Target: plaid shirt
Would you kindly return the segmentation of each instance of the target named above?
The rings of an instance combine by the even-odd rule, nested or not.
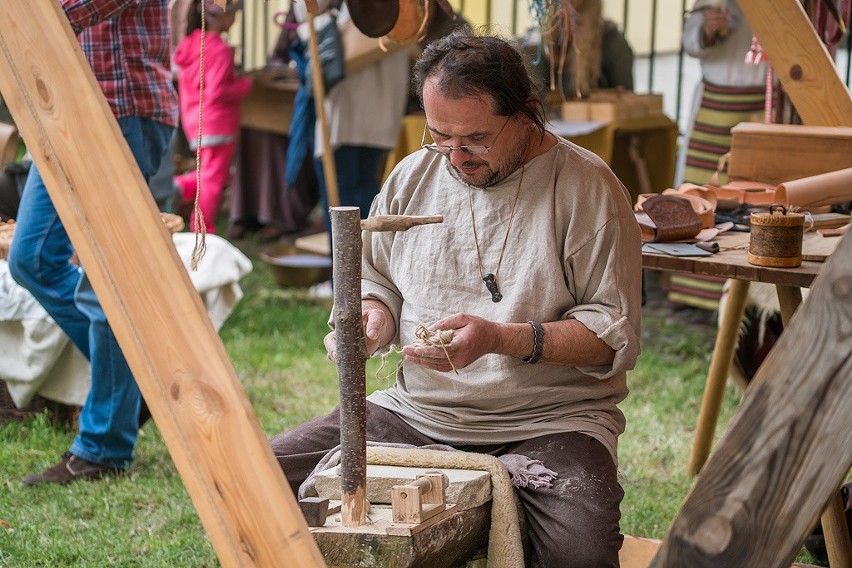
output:
[[[116,118],[134,116],[151,119],[172,126],[177,126],[177,97],[173,86],[170,68],[170,46],[168,0],[59,0],[78,38],[79,43]]]

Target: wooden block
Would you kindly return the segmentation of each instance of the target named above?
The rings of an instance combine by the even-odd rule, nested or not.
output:
[[[816,214],[812,215],[813,229],[830,228],[835,228],[842,227],[849,224],[852,220],[852,216],[839,213],[830,212],[828,213]]]
[[[648,94],[639,95],[645,106],[645,111],[647,116],[658,116],[663,114],[663,95],[656,93],[650,93]]]
[[[802,260],[809,261],[824,262],[836,249],[841,239],[833,238],[826,238],[825,236],[812,232],[804,233],[802,244]]]
[[[241,101],[241,125],[244,127],[281,134],[289,134],[290,125],[293,113],[295,94],[299,83],[283,79],[279,81],[268,73],[256,77],[252,91]]]
[[[800,125],[741,123],[732,129],[731,155],[728,172],[730,179],[755,181],[776,184],[852,167],[852,127],[804,126]]]
[[[442,473],[446,474],[450,483],[446,490],[446,502],[455,504],[461,509],[473,508],[491,500],[491,485],[489,473],[483,471],[451,469],[441,469]],[[387,504],[391,503],[391,491],[394,486],[410,483],[426,472],[428,468],[401,467],[397,466],[367,465],[367,500],[374,504],[382,503]],[[317,474],[315,479],[316,489],[319,496],[334,500],[340,498],[340,475],[334,468]]]
[[[394,522],[401,523],[420,523],[445,510],[445,498],[444,494],[445,484],[449,480],[441,472],[419,475],[416,480],[412,482],[392,487],[391,496],[392,513]]]
[[[824,237],[837,237],[845,235],[848,229],[844,228],[831,228],[827,229],[818,229],[817,233]]]
[[[585,122],[590,120],[589,110],[589,106],[587,102],[579,101],[567,101],[562,104],[562,119],[566,121]]]
[[[648,565],[660,546],[662,541],[654,539],[636,537],[628,535],[624,535],[624,539],[621,550],[619,552],[620,568],[647,568]]]
[[[611,101],[593,102],[589,103],[589,112],[590,120],[604,122],[612,122],[628,120],[632,118],[633,111],[630,103],[622,100],[617,101]]]
[[[295,241],[296,248],[300,251],[307,253],[323,256],[331,256],[331,250],[330,237],[327,232],[322,232],[297,238]]]
[[[314,497],[307,497],[299,500],[299,505],[302,512],[309,527],[320,527],[324,525],[329,511],[329,500],[324,498]]]
[[[403,568],[418,566],[458,566],[474,556],[487,545],[490,526],[490,503],[462,511],[451,505],[447,510],[418,525],[393,523],[390,508],[373,506],[369,513],[370,524],[354,528],[342,527],[338,515],[331,516],[324,527],[310,529],[313,536],[328,565],[336,568],[364,566]]]

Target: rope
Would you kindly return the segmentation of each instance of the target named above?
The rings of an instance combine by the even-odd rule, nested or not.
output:
[[[458,375],[458,371],[455,367],[446,348],[452,341],[454,334],[454,330],[439,330],[431,331],[421,324],[415,330],[415,339],[412,345],[440,346],[443,350],[454,372]],[[401,349],[392,343],[381,357],[381,364],[375,374],[375,378],[383,382],[388,381],[392,374],[389,372],[386,376],[381,376],[381,372],[385,365],[389,356],[393,353],[402,353]]]
[[[196,272],[198,263],[206,253],[206,225],[200,207],[201,171],[202,120],[203,116],[203,97],[205,85],[204,76],[204,61],[206,30],[206,8],[204,0],[199,3],[201,10],[201,38],[199,58],[199,103],[197,143],[195,153],[196,189],[193,210],[194,221],[193,226],[195,241],[191,257],[191,270]]]

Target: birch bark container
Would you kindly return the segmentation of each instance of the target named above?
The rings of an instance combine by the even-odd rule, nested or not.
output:
[[[802,246],[805,216],[803,214],[790,212],[782,205],[774,204],[769,207],[769,212],[757,213],[752,213],[750,217],[750,241],[748,253],[748,260],[750,264],[768,267],[796,267],[801,265],[802,259]]]

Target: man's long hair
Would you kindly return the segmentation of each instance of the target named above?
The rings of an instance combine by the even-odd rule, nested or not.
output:
[[[413,70],[413,88],[423,105],[423,89],[427,80],[435,80],[439,93],[451,99],[485,95],[493,100],[495,114],[502,116],[524,115],[532,121],[541,135],[545,132],[545,115],[541,97],[542,88],[533,77],[521,53],[509,43],[497,37],[476,34],[468,28],[461,28],[442,38],[430,43],[416,63]]]

